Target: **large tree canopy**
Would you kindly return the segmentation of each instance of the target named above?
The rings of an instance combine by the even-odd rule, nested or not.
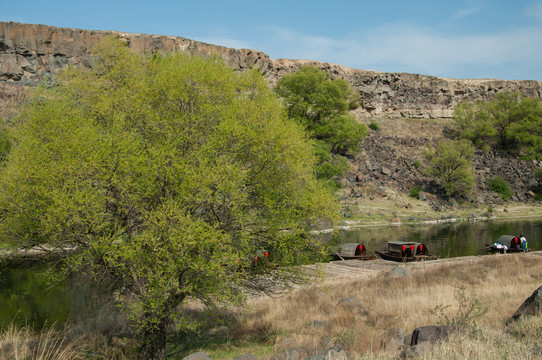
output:
[[[72,270],[83,270],[97,278],[106,276],[123,297],[139,327],[143,339],[142,358],[165,358],[165,325],[172,316],[183,325],[183,314],[178,305],[185,299],[196,298],[213,307],[243,300],[240,289],[254,279],[252,272],[239,265],[262,250],[271,251],[277,265],[300,262],[312,253],[304,251],[314,245],[309,231],[335,216],[337,208],[333,200],[315,179],[313,149],[301,126],[288,119],[279,101],[256,71],[234,72],[218,58],[206,59],[180,54],[141,56],[132,52],[116,39],[108,38],[96,48],[92,69],[67,69],[54,86],[41,89],[22,112],[14,134],[14,146],[0,170],[0,237],[16,247],[46,246],[51,249],[69,249],[67,263]],[[288,267],[277,267],[268,275],[282,278]]]

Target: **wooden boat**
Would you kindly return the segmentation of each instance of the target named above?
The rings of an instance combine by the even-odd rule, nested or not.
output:
[[[382,259],[387,260],[402,262],[421,261],[438,259],[438,256],[429,255],[427,246],[424,244],[416,242],[388,242],[388,246],[386,251],[375,251]]]
[[[367,260],[372,260],[377,258],[376,255],[366,255],[366,249],[365,245],[356,243],[345,243],[338,252],[331,254],[332,260],[346,260],[350,259]]]
[[[486,245],[486,249],[488,252],[499,253],[518,253],[523,251],[522,249],[520,237],[513,235],[501,235],[495,244],[490,245]],[[527,248],[527,251],[532,251],[532,249]]]

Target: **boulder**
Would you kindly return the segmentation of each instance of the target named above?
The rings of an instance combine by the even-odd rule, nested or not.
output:
[[[453,330],[453,326],[446,326],[426,326],[417,328],[413,331],[410,345],[413,346],[423,342],[427,342],[434,343],[440,340],[447,340],[449,335]]]
[[[509,320],[508,323],[519,320],[520,318],[533,316],[537,314],[542,314],[542,286],[535,290],[532,295],[525,300],[512,316]]]

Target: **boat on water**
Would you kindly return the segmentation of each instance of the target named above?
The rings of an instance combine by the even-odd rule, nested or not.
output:
[[[396,242],[388,242],[387,249],[386,251],[375,251],[382,259],[400,262],[422,261],[431,260],[435,260],[439,258],[433,255],[429,255],[427,246],[424,244],[416,242],[402,242],[398,241]]]
[[[335,253],[331,254],[332,260],[348,260],[352,259],[365,260],[372,260],[377,258],[376,255],[367,255],[367,250],[365,245],[357,243],[346,243],[342,245],[340,250]]]
[[[523,251],[522,249],[520,237],[513,235],[502,235],[496,242],[490,245],[486,245],[486,249],[488,252],[499,253],[518,253]],[[528,252],[533,251],[533,249],[527,248],[526,251]]]

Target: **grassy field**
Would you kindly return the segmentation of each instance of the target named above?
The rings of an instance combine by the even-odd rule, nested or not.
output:
[[[397,276],[384,272],[373,278],[325,284],[299,290],[292,294],[277,299],[261,298],[252,301],[249,311],[238,311],[236,326],[223,331],[229,338],[225,343],[231,351],[225,352],[224,347],[192,349],[205,351],[214,359],[229,358],[258,349],[261,358],[273,352],[273,346],[281,339],[287,337],[310,349],[318,348],[323,338],[347,349],[355,358],[378,359],[393,359],[398,353],[386,353],[381,349],[380,336],[390,327],[401,327],[406,335],[419,326],[433,325],[456,321],[467,323],[466,331],[454,336],[450,342],[436,346],[426,358],[517,359],[541,358],[528,350],[537,344],[542,347],[542,315],[509,327],[504,324],[526,298],[542,284],[542,255],[537,255],[515,255],[475,257],[473,261],[461,264],[442,264],[421,270],[413,270],[409,276]],[[257,342],[243,344],[237,340],[256,335],[264,341],[261,349],[255,348]],[[341,306],[340,301],[353,296],[360,302],[354,306]],[[313,326],[315,320],[328,323],[329,327]]]

